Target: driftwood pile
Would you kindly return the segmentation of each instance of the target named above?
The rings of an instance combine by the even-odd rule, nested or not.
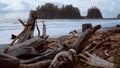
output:
[[[46,31],[46,26],[43,22],[43,35],[40,35],[40,31],[37,25],[36,18],[37,20],[37,12],[31,9],[29,18],[27,22],[28,23],[26,23],[19,19],[20,23],[24,26],[24,30],[17,36],[15,38],[10,44],[3,45],[1,46],[5,46],[10,45],[7,47],[0,51],[0,68],[69,68],[80,68],[80,63],[85,64],[86,64],[98,67],[109,68],[113,68],[114,66],[114,64],[103,59],[96,55],[95,52],[93,55],[93,51],[95,50],[102,44],[109,40],[110,39],[105,39],[105,40],[96,45],[93,45],[94,39],[90,39],[95,33],[95,32],[101,28],[101,25],[97,25],[93,27],[92,28],[90,24],[90,28],[83,30],[84,32],[80,34],[74,31],[72,35],[64,36],[56,38],[47,38],[50,36],[47,36]],[[38,35],[36,38],[33,33],[36,25],[38,31]]]

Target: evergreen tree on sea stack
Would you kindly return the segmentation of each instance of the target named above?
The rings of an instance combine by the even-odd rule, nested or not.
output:
[[[44,5],[38,6],[36,9],[36,10],[38,14],[38,19],[77,19],[81,18],[81,15],[78,8],[76,7],[71,6],[73,5],[65,5],[67,6],[63,5],[62,8],[60,8],[51,3],[47,3]]]
[[[120,19],[120,12],[117,16],[117,19]]]
[[[93,7],[89,9],[88,8],[87,19],[102,19],[103,17],[101,12],[97,7]]]

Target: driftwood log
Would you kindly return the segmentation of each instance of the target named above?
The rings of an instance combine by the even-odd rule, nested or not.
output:
[[[92,24],[90,23],[84,23],[86,24],[82,24],[82,32],[85,32],[87,29],[92,28]]]
[[[78,55],[84,59],[80,59],[81,61],[86,63],[87,64],[98,67],[107,68],[113,68],[114,66],[114,64],[107,61],[101,58],[94,54],[93,55],[88,52],[83,53],[85,54],[80,54]]]
[[[18,58],[12,56],[2,53],[0,53],[0,68],[17,68],[18,67],[20,63]]]
[[[49,50],[49,49],[42,53],[38,56],[34,58],[27,60],[20,60],[21,63],[26,64],[33,63],[47,59],[53,59],[58,52],[59,54],[59,52],[68,50],[68,49],[65,45],[63,48],[59,48],[54,50]]]
[[[30,15],[28,20],[26,24],[19,19],[20,23],[22,23],[23,27],[24,25],[24,30],[14,39],[10,45],[11,46],[13,46],[17,39],[18,39],[17,43],[24,42],[26,40],[33,38],[33,35],[35,26],[35,22],[37,18],[37,12],[33,10],[31,10],[30,13]]]
[[[35,49],[34,51],[34,47],[31,46],[32,44],[38,41],[39,41],[43,40],[39,37],[35,37],[29,40],[27,40],[21,43],[17,43],[13,45],[15,46],[11,46],[7,47],[10,49],[7,50],[7,54],[15,56],[18,56],[28,54],[36,54]]]
[[[60,68],[58,67],[64,63],[68,62],[72,62],[73,61],[73,57],[76,53],[76,51],[72,49],[68,50],[70,51],[63,51],[58,53],[53,60],[50,65],[49,68]]]
[[[20,68],[48,68],[52,60],[42,60],[44,61],[40,61],[32,64],[21,64],[17,67]]]
[[[0,53],[0,68],[48,68],[49,64],[50,66],[51,60],[47,60],[36,62],[38,63],[28,64],[21,64],[18,58],[17,58],[13,56],[8,55],[3,53]]]
[[[101,25],[96,25],[96,26],[92,28],[87,30],[80,36],[79,37],[74,43],[72,46],[72,48],[76,50],[77,53],[81,53],[83,51],[81,50],[85,50],[83,49],[87,46],[86,42],[87,43],[89,38],[99,29],[101,28]]]

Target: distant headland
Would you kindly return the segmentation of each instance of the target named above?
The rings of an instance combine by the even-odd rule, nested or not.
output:
[[[92,7],[88,9],[87,15],[85,16],[81,16],[81,14],[78,8],[76,7],[71,6],[73,5],[64,5],[60,8],[59,8],[53,4],[49,3],[44,4],[46,5],[38,6],[36,9],[36,10],[38,13],[38,19],[115,19],[120,18],[120,14],[116,17],[118,18],[104,18],[99,8],[95,6]]]

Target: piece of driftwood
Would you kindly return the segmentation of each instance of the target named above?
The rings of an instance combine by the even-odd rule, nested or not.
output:
[[[113,68],[114,66],[114,64],[107,61],[95,55],[96,54],[93,55],[87,52],[83,53],[85,54],[80,54],[78,55],[84,59],[80,59],[81,61],[93,66],[105,68]]]
[[[47,35],[46,34],[46,25],[44,24],[44,20],[43,22],[43,34],[42,35],[43,39],[46,39]]]
[[[22,42],[26,40],[30,39],[34,37],[33,35],[35,27],[35,25],[37,17],[37,12],[33,10],[31,10],[29,16],[28,20],[26,24],[26,32],[22,35],[24,36],[19,37],[19,38],[18,42]]]
[[[11,35],[11,39],[15,39],[17,36],[13,34]]]
[[[22,22],[23,21],[19,19],[20,23],[22,23],[23,27],[24,25],[24,29],[12,42],[11,44],[10,42],[10,46],[13,46],[17,39],[18,39],[17,43],[24,42],[26,40],[33,38],[33,34],[35,26],[35,22],[37,18],[37,12],[33,10],[31,10],[30,13],[30,15],[28,20],[26,24]]]
[[[32,47],[22,47],[15,49],[11,51],[7,51],[9,52],[7,54],[18,57],[19,56],[28,55],[32,55],[36,54],[36,52],[34,48]]]
[[[39,37],[35,37],[29,40],[27,40],[21,43],[17,43],[13,46],[9,46],[7,51],[7,55],[8,54],[15,56],[18,56],[22,54],[34,54],[32,53],[36,54],[35,51],[31,46],[34,42],[40,41],[42,39]]]
[[[100,42],[100,43],[96,45],[92,48],[88,50],[90,52],[98,48],[103,44],[106,42],[110,41],[110,38],[109,38],[105,39],[105,40]]]
[[[52,60],[48,60],[50,59],[41,61],[35,63],[29,64],[21,64],[19,61],[19,59],[13,56],[8,55],[3,53],[0,53],[0,68],[48,68]]]
[[[37,63],[27,64],[20,64],[18,68],[48,68],[52,60],[42,60],[44,61],[35,62]]]
[[[96,45],[93,43],[90,44],[85,47],[83,51],[82,49],[82,52],[89,51],[87,52],[91,52],[95,50],[96,50],[96,49],[101,47],[101,45],[111,40],[108,38],[106,39],[105,40],[100,42],[100,43]]]
[[[120,24],[117,24],[116,27],[119,28],[120,26]]]
[[[84,23],[86,24],[82,24],[82,32],[85,32],[87,29],[92,28],[92,24],[90,23]]]
[[[54,49],[50,50],[48,48],[48,52],[47,50],[39,55],[39,56],[36,57],[28,60],[20,60],[21,63],[26,64],[33,63],[47,59],[53,59],[57,53],[62,52],[60,51],[65,51],[69,49],[69,48],[65,46],[62,48],[55,49],[53,50]]]
[[[40,37],[40,31],[36,20],[36,26],[38,33],[38,37]]]
[[[77,53],[83,52],[82,51],[87,45],[86,44],[88,40],[97,30],[101,28],[101,25],[96,25],[96,26],[92,28],[85,31],[77,40],[73,43],[72,48],[76,50]]]
[[[9,45],[10,44],[0,44],[0,53],[3,53],[5,50]],[[8,51],[7,50],[7,52],[8,52]]]
[[[2,53],[0,53],[0,68],[17,68],[20,63],[19,64],[19,59],[18,59],[15,57]]]
[[[79,33],[78,35],[78,32],[75,30],[72,31],[68,33],[70,34],[74,37],[78,37]]]
[[[44,20],[43,22],[43,27],[42,31],[43,31],[42,37],[44,40],[44,45],[46,45],[47,38],[50,36],[47,36],[46,31],[46,25],[44,24]]]
[[[23,25],[24,29],[26,25],[25,26],[25,22],[24,22],[20,19],[17,20]]]
[[[70,51],[63,51],[58,53],[54,58],[49,67],[50,68],[59,68],[61,64],[62,65],[64,63],[68,62],[66,61],[72,62],[73,61],[73,57],[76,53],[77,52],[73,49],[68,50]]]

